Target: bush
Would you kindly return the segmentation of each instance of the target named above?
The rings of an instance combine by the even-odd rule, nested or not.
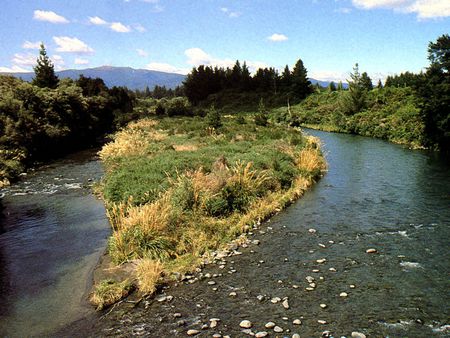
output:
[[[214,104],[210,109],[207,115],[206,116],[207,125],[212,128],[217,129],[221,127],[222,126],[221,117],[220,113],[214,108]]]
[[[181,97],[177,97],[172,99],[167,102],[166,111],[166,112],[169,117],[176,116],[193,116],[193,111],[191,106],[186,98]]]

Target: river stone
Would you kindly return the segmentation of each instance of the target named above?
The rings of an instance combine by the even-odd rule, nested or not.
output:
[[[187,335],[192,336],[199,334],[200,331],[193,329],[191,329],[187,331]]]
[[[245,320],[241,321],[239,325],[241,326],[239,327],[246,328],[250,328],[252,327],[252,323],[248,320]]]
[[[326,262],[326,260],[327,259],[324,258],[316,260],[317,263],[321,264]]]
[[[366,253],[377,253],[377,250],[374,248],[370,248],[366,250]]]
[[[328,269],[330,270],[328,271],[334,272],[338,271],[333,267],[332,267]]]
[[[312,228],[308,230],[308,232],[313,234],[317,232],[317,230]]]
[[[221,338],[222,336],[223,335],[217,333],[212,336],[214,338]]]
[[[274,322],[269,322],[265,324],[265,328],[270,329],[274,328],[276,325]]]
[[[348,286],[352,289],[356,288],[356,286],[352,284]]]
[[[175,318],[179,318],[183,315],[180,313],[174,313],[173,316]]]
[[[208,281],[208,285],[214,285],[217,283],[214,281]]]
[[[256,338],[260,338],[265,337],[269,334],[268,333],[264,331],[260,331],[262,332],[257,332],[255,335]]]
[[[235,292],[230,292],[229,295],[231,297],[236,297],[237,295],[237,293]]]
[[[210,328],[214,328],[217,327],[218,323],[217,321],[213,320],[211,320],[210,323]]]
[[[320,246],[322,248],[326,248],[326,246],[324,244],[320,243],[317,245]]]
[[[292,338],[300,338],[300,335],[296,333],[292,335]]]
[[[277,297],[275,297],[271,299],[271,302],[274,303],[274,304],[279,302],[280,300],[281,302],[281,298]]]
[[[262,295],[258,295],[257,298],[259,301],[263,301],[265,297]]]
[[[314,282],[315,278],[311,276],[308,276],[304,278],[306,279],[308,283],[310,283]]]
[[[247,335],[253,336],[254,334],[252,330],[250,329],[243,329],[241,332]]]
[[[323,303],[321,305],[320,303],[320,307],[323,309],[327,308],[327,305]]]
[[[314,291],[314,288],[310,287],[305,288],[306,291]]]
[[[349,295],[345,292],[343,292],[338,295],[341,297],[346,297]]]
[[[282,327],[276,326],[273,328],[274,332],[279,333],[283,332],[283,329],[281,328]]]
[[[356,332],[352,332],[351,335],[352,338],[366,338],[366,335],[362,333],[358,332],[354,331]]]
[[[317,322],[320,324],[325,325],[323,324],[327,324],[328,323],[324,320],[318,320]]]
[[[282,304],[285,309],[289,309],[289,304],[287,299],[283,301]]]
[[[300,319],[295,319],[293,322],[294,325],[301,325],[302,323]]]

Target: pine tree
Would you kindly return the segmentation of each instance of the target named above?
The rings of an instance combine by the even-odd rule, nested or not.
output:
[[[307,71],[301,59],[299,59],[296,63],[292,73],[292,90],[294,95],[300,99],[303,99],[313,91],[311,86],[311,82],[308,79],[307,75]]]
[[[33,68],[35,73],[35,77],[32,82],[33,84],[42,88],[45,87],[51,88],[53,89],[57,87],[59,80],[55,73],[53,64],[50,59],[47,55],[45,47],[43,43],[41,43],[40,48],[39,56],[37,60],[37,65]]]
[[[336,91],[336,86],[334,82],[335,81],[331,81],[329,84],[328,88],[330,92]]]
[[[366,72],[363,72],[361,75],[360,83],[362,88],[368,90],[372,90],[373,88],[372,80],[371,79]]]
[[[383,85],[380,78],[378,81],[377,87],[378,89],[382,89],[383,87]]]
[[[362,81],[362,76],[359,71],[359,66],[357,62],[353,69],[353,73],[350,73],[351,80],[348,81],[349,85],[349,90],[343,98],[343,109],[346,114],[351,115],[359,112],[365,108],[366,104],[367,92],[367,88],[364,87]]]

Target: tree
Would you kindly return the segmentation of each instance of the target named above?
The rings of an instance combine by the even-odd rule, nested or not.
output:
[[[292,73],[292,89],[294,96],[300,99],[303,99],[313,92],[312,88],[311,83],[308,79],[307,75],[307,71],[301,59],[299,59],[296,63]]]
[[[336,91],[336,86],[334,82],[332,80],[329,84],[328,88],[330,92]]]
[[[423,118],[425,125],[425,132],[428,142],[427,146],[435,147],[445,152],[450,152],[450,76],[449,72],[450,58],[450,38],[447,33],[438,38],[436,42],[430,42],[428,49],[428,57],[431,63],[425,75],[425,78],[418,87],[418,93],[421,100],[421,106]]]
[[[57,87],[59,80],[55,73],[53,64],[47,54],[45,47],[43,43],[40,43],[40,49],[39,56],[37,60],[37,65],[33,68],[35,73],[35,77],[32,83],[37,86],[43,88],[45,87],[53,89]]]
[[[437,42],[430,42],[428,48],[428,58],[430,61],[432,66],[436,66],[444,73],[448,74],[450,70],[450,37],[448,34],[444,34],[435,41]]]
[[[349,85],[349,90],[343,98],[343,109],[344,113],[348,115],[352,115],[357,113],[361,111],[366,105],[367,89],[364,85],[362,81],[362,76],[359,71],[359,66],[357,62],[353,69],[353,73],[350,73],[351,80],[348,81]]]
[[[366,72],[363,72],[361,75],[360,83],[362,88],[369,91],[373,89],[373,86],[371,78],[370,78]]]
[[[377,87],[378,89],[382,89],[383,87],[383,85],[380,78],[378,81]]]

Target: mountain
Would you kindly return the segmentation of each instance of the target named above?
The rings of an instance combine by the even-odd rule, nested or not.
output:
[[[329,86],[332,81],[326,81],[318,80],[311,78],[309,78],[310,82],[314,85],[318,83],[321,87],[325,87],[325,88]],[[343,88],[346,89],[348,88],[348,83],[343,82]],[[334,81],[336,88],[339,82]]]
[[[78,79],[80,75],[93,78],[101,78],[108,87],[119,86],[125,86],[133,90],[138,89],[143,90],[147,86],[151,89],[153,89],[155,85],[164,86],[172,89],[182,84],[182,82],[185,78],[185,75],[142,69],[135,69],[128,67],[123,67],[104,66],[100,67],[79,70],[73,69],[55,72],[60,79],[65,78]],[[21,78],[26,81],[31,81],[35,75],[33,71],[29,73],[0,73],[0,75],[12,75]]]

